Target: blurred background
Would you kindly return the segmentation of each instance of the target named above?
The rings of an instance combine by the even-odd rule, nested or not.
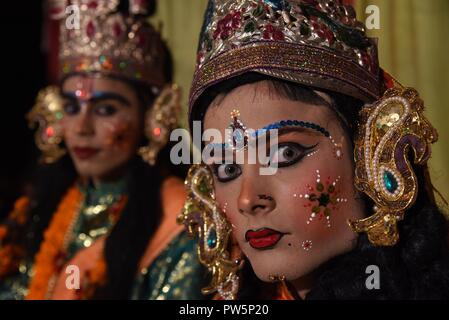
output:
[[[369,5],[375,5],[379,10],[380,29],[369,30],[369,35],[378,38],[381,66],[404,85],[416,88],[425,102],[426,114],[439,133],[439,142],[434,145],[430,168],[433,185],[449,200],[449,0],[354,0],[344,2],[353,4],[356,9],[359,20],[365,21],[373,12],[365,12]],[[26,126],[25,114],[32,106],[38,91],[54,80],[54,61],[56,57],[54,27],[43,16],[43,1],[33,0],[26,4],[16,2],[10,3],[1,12],[2,69],[3,73],[2,86],[2,124],[0,133],[3,141],[0,162],[0,211],[3,215],[11,206],[14,199],[22,193],[37,157],[37,153],[34,147],[33,136]],[[183,104],[186,109],[188,93],[194,70],[197,43],[207,0],[159,0],[157,13],[151,20],[162,33],[172,51],[175,69],[175,80],[183,89]],[[186,117],[182,122],[186,126]]]

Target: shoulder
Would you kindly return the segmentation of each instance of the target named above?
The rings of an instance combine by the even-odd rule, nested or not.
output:
[[[176,219],[184,204],[186,197],[186,193],[183,182],[182,180],[176,177],[168,177],[162,182],[161,189],[161,199],[162,217],[159,225],[152,238],[141,262],[141,267],[148,267],[154,260],[182,231],[185,228],[181,225],[177,224]]]
[[[176,219],[176,217],[182,208],[184,204],[187,194],[182,180],[174,176],[170,176],[163,181],[161,189],[161,193],[162,207],[164,217],[170,216]]]

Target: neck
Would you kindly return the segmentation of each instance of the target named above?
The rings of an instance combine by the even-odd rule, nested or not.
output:
[[[98,195],[105,194],[116,194],[123,193],[126,188],[126,183],[123,174],[122,176],[118,176],[113,179],[102,179],[90,177],[80,177],[79,184],[84,191],[92,195],[94,194]]]
[[[316,272],[312,272],[312,273],[306,275],[295,280],[290,281],[291,285],[292,284],[296,291],[299,297],[304,300],[306,296],[309,292],[313,286],[314,280],[316,277]]]
[[[123,168],[116,170],[115,171],[102,176],[82,176],[80,177],[80,181],[82,185],[87,186],[91,183],[96,188],[102,185],[107,184],[113,184],[120,181],[124,178],[125,174],[125,168]]]

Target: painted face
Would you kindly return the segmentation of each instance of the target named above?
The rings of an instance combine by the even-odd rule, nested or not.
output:
[[[140,139],[142,130],[142,113],[136,93],[131,87],[122,81],[109,78],[94,76],[83,76],[77,75],[69,78],[63,83],[62,92],[65,100],[64,109],[64,116],[61,123],[64,134],[64,141],[80,177],[106,180],[114,178],[121,173],[129,160],[136,152]]]
[[[363,217],[363,205],[354,188],[353,177],[352,147],[349,139],[330,107],[324,105],[314,105],[292,100],[279,96],[266,81],[238,87],[223,97],[218,97],[209,107],[204,120],[204,129],[218,129],[223,136],[230,123],[230,114],[235,117],[238,108],[239,123],[248,129],[278,128],[277,152],[270,154],[270,164],[277,164],[278,168],[274,175],[261,175],[259,169],[262,164],[218,164],[222,158],[214,157],[212,168],[214,172],[217,201],[223,206],[236,238],[243,252],[248,258],[257,276],[264,281],[271,281],[277,277],[284,277],[301,287],[301,279],[309,278],[318,267],[331,258],[353,248],[356,236],[347,224],[347,220]]]

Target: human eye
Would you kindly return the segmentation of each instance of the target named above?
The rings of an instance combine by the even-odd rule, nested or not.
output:
[[[220,182],[227,182],[235,179],[240,175],[242,171],[240,166],[236,164],[228,164],[224,163],[226,164],[214,164],[213,166],[213,170],[215,175]]]
[[[277,149],[270,158],[270,165],[280,167],[287,167],[295,164],[298,162],[306,155],[316,147],[316,145],[308,147],[294,142],[289,142],[285,143],[280,143]]]

